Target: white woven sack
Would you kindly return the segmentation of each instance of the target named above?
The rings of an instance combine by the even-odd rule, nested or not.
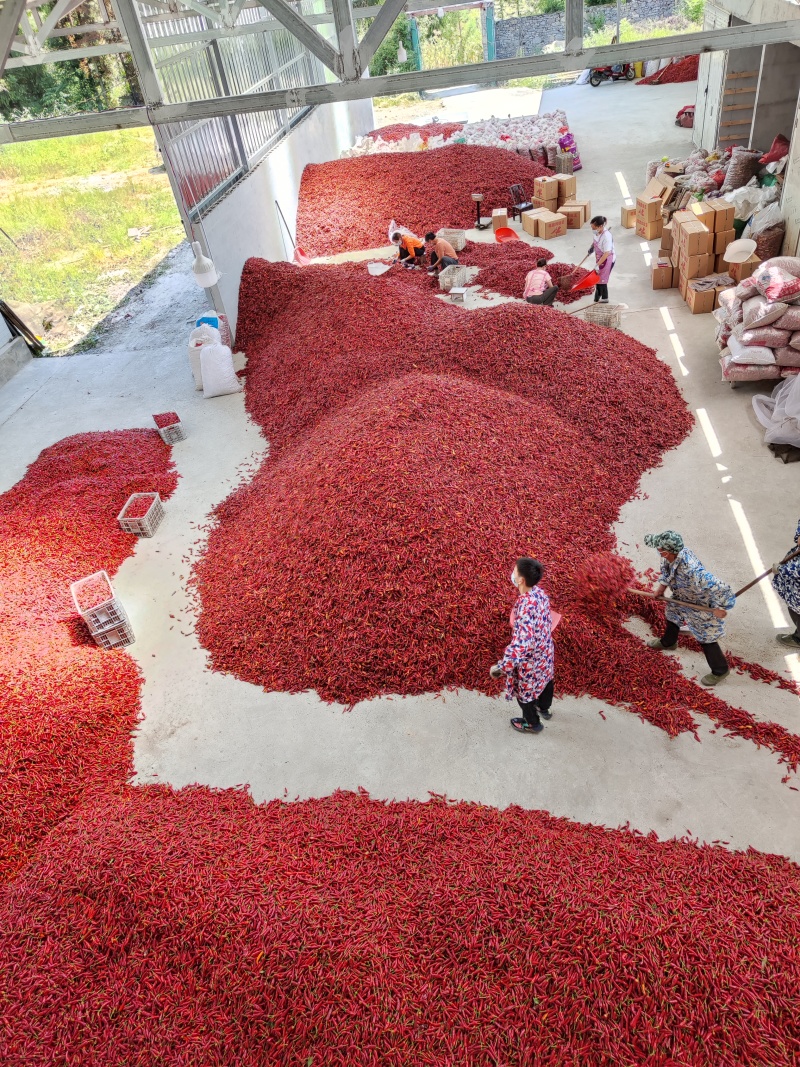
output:
[[[211,398],[241,391],[241,384],[235,372],[231,351],[229,347],[216,343],[203,345],[200,351],[200,359],[204,398]]]
[[[203,389],[200,360],[200,348],[207,343],[219,343],[221,339],[220,330],[207,324],[203,324],[191,331],[188,350],[188,356],[195,384],[195,388],[198,392]]]
[[[764,346],[745,345],[733,334],[727,343],[731,354],[731,362],[738,364],[767,366],[776,364],[775,354],[773,350]]]

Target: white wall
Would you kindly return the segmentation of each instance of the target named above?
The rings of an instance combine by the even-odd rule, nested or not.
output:
[[[296,237],[296,218],[301,177],[306,165],[337,159],[342,151],[374,127],[372,101],[366,100],[320,105],[267,155],[253,172],[236,186],[202,221],[209,252],[221,277],[218,286],[224,309],[233,329],[237,318],[239,283],[244,262],[252,255],[273,261],[291,259],[293,248],[275,208],[276,199],[292,232]]]

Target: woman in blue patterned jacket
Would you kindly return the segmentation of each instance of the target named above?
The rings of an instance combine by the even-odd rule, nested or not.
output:
[[[713,575],[704,567],[695,554],[685,547],[682,537],[674,531],[668,530],[661,533],[645,535],[644,541],[647,546],[656,548],[662,558],[660,583],[655,590],[656,596],[662,596],[669,587],[674,599],[708,607],[714,610],[704,611],[674,606],[667,601],[666,613],[667,624],[662,638],[648,641],[650,647],[662,650],[676,648],[680,626],[685,625],[703,649],[710,671],[700,682],[705,686],[714,686],[729,674],[729,665],[717,641],[724,635],[724,618],[735,603],[735,597],[731,588]]]
[[[800,647],[800,556],[784,563],[776,565],[773,569],[774,573],[773,586],[778,594],[786,603],[791,619],[795,626],[794,632],[790,634],[781,634],[776,637],[779,642],[790,647]],[[796,543],[800,546],[800,523],[798,523],[795,536]]]

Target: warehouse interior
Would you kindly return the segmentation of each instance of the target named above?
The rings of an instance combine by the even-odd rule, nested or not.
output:
[[[0,662],[9,707],[0,723],[5,817],[0,905],[3,1063],[330,1064],[797,1063],[800,1043],[794,996],[800,956],[800,646],[781,641],[796,625],[774,567],[796,548],[798,448],[767,432],[758,411],[795,382],[790,321],[800,269],[800,70],[795,5],[781,0],[714,0],[699,33],[584,48],[587,7],[566,0],[563,51],[371,78],[368,61],[398,17],[428,8],[389,0],[361,20],[349,0],[112,2],[87,48],[129,49],[141,80],[142,105],[0,124],[0,146],[143,126],[153,128],[188,239],[122,307],[92,349],[58,359],[35,353],[19,330],[0,322],[0,574],[7,638]],[[736,598],[720,638],[729,671],[707,686],[703,641],[685,623],[677,648],[647,649],[663,628],[663,606],[634,600],[656,584],[663,558],[644,535],[674,532]],[[488,671],[517,638],[508,575],[540,547],[555,650],[555,700],[538,736],[521,736],[513,671],[509,702]],[[1,0],[0,51],[10,70],[35,62],[71,6]],[[459,241],[457,283],[393,261],[391,230],[409,225],[415,201],[421,218]],[[378,96],[463,89],[418,129],[381,142]],[[74,589],[93,571],[103,572],[132,639],[104,648]],[[508,80],[644,61],[655,64],[647,79],[508,88]],[[479,139],[562,122],[574,145],[543,156]],[[592,299],[599,216],[614,239],[607,311]],[[152,537],[125,533],[129,494],[160,493]],[[522,294],[541,249],[559,294],[553,306],[531,307]],[[514,156],[532,203],[517,215],[494,191]],[[230,362],[233,384],[204,396],[203,344]],[[761,365],[735,361],[735,342],[762,323],[782,340],[759,339]],[[752,177],[729,192],[714,167],[733,168],[733,146],[750,157]],[[624,564],[628,596],[600,575],[609,554]],[[703,229],[710,251],[681,259],[680,240]],[[697,55],[696,80],[658,78]],[[536,205],[553,178],[566,191],[552,210]],[[735,298],[762,317],[728,323]],[[778,169],[758,162],[784,137]],[[446,194],[462,215],[435,215]],[[675,121],[692,104],[694,125]]]

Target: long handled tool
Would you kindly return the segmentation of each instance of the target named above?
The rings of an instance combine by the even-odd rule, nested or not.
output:
[[[627,591],[634,595],[661,600],[679,607],[684,607],[699,611],[714,612],[713,607],[685,602],[662,596],[657,596],[649,591],[631,589]],[[734,593],[737,599],[744,593],[756,585],[774,571],[770,568]],[[779,566],[791,560],[800,556],[800,546],[790,552],[780,561]]]
[[[292,244],[294,252],[293,259],[296,264],[302,266],[308,265],[312,262],[302,248],[297,246],[295,239],[292,234],[277,200],[275,200],[275,207],[281,219]]]
[[[558,286],[562,289],[571,289],[574,283],[573,280],[575,275],[593,252],[589,252],[579,264],[570,272],[559,279]]]

